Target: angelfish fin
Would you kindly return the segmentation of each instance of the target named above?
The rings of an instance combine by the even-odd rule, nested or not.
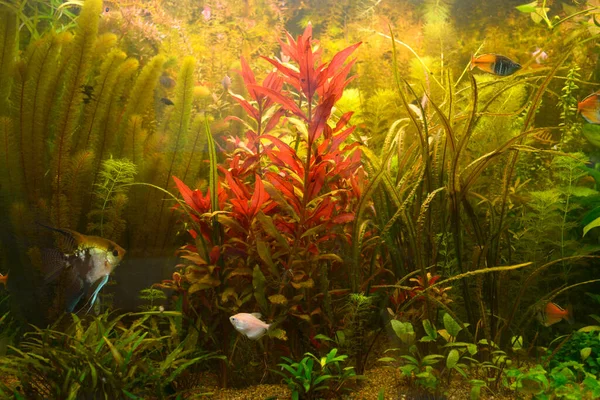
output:
[[[44,282],[47,284],[55,281],[63,270],[65,268],[69,266],[68,258],[59,250],[49,248],[51,249],[41,249],[42,263],[42,272],[44,275]]]

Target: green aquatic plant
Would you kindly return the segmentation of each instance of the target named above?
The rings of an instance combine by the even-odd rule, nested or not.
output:
[[[124,209],[128,201],[127,192],[129,188],[128,184],[133,182],[135,174],[137,173],[135,164],[126,159],[119,160],[110,158],[104,161],[95,192],[96,206],[90,212],[88,217],[91,221],[88,226],[88,231],[93,232],[98,232],[101,237],[117,240],[123,232],[126,222],[122,217]]]
[[[123,398],[141,399],[150,396],[163,399],[168,397],[164,389],[177,380],[185,370],[195,364],[221,358],[215,354],[188,348],[186,341],[174,340],[161,331],[161,323],[166,323],[172,331],[177,312],[144,312],[118,315],[106,313],[85,321],[72,314],[72,322],[61,330],[61,319],[47,329],[36,328],[25,336],[19,348],[11,347],[8,356],[0,358],[0,372],[16,377],[23,388],[22,394],[9,389],[0,381],[0,394],[8,397],[10,393],[31,398],[86,398],[100,396],[108,398]],[[124,320],[128,317],[134,318],[129,325],[125,325]]]
[[[322,393],[329,393],[329,395],[339,395],[344,391],[351,380],[360,378],[360,375],[356,375],[353,367],[342,367],[348,355],[337,355],[338,351],[335,347],[326,356],[318,357],[311,353],[306,353],[304,358],[298,362],[286,357],[282,357],[283,362],[278,364],[282,371],[274,370],[273,372],[283,376],[283,380],[288,386],[292,392],[292,399],[297,400],[301,399],[306,400],[318,399]]]
[[[9,109],[9,96],[11,91],[12,81],[11,77],[13,72],[15,58],[15,54],[17,49],[17,20],[12,12],[7,9],[0,9],[0,43],[4,43],[0,48],[0,68],[3,72],[0,77],[0,108],[2,116],[6,116]]]
[[[54,106],[55,118],[50,130],[53,141],[51,176],[55,177],[52,184],[53,193],[51,211],[53,223],[57,226],[67,226],[68,200],[66,193],[66,181],[65,176],[68,170],[68,163],[71,153],[73,136],[77,128],[79,121],[83,99],[81,88],[85,83],[88,72],[91,68],[94,45],[98,31],[98,15],[101,11],[102,5],[101,0],[92,0],[87,2],[81,13],[74,38],[68,49],[71,57],[63,74],[59,77],[61,90],[60,100],[56,102]],[[26,173],[24,153],[22,158],[25,186],[28,186],[28,177]]]
[[[548,349],[546,357],[546,363],[550,368],[554,368],[563,363],[568,362],[574,362],[579,363],[582,368],[587,372],[595,376],[600,377],[600,330],[594,330],[587,332],[579,331],[572,334],[566,342],[562,342],[555,350]]]
[[[166,300],[167,298],[164,291],[158,289],[150,288],[142,289],[139,294],[138,298],[144,301],[149,302],[149,304],[140,306],[141,309],[145,311],[155,311],[159,308],[155,304],[155,302],[160,301]]]

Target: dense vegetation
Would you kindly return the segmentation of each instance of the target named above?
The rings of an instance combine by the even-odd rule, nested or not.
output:
[[[599,128],[578,116],[577,103],[597,89],[598,8],[578,1],[479,5],[460,0],[279,2],[274,0],[210,2],[139,0],[130,1],[0,1],[0,273],[10,273],[7,289],[0,292],[0,371],[21,381],[20,389],[0,380],[0,394],[17,398],[93,398],[97,395],[170,398],[200,387],[206,372],[217,372],[221,387],[284,381],[298,399],[340,396],[375,364],[396,367],[412,392],[443,394],[455,378],[469,383],[472,399],[500,394],[546,398],[600,398],[600,319],[596,314],[600,283],[597,257],[600,220]],[[106,295],[95,316],[65,315],[55,322],[45,306],[42,250],[54,240],[34,222],[41,222],[111,239],[128,250],[119,272],[137,264],[158,271],[156,282],[140,293],[142,312],[117,312]],[[503,78],[467,69],[473,53],[498,53],[521,62],[523,69]],[[228,319],[239,312],[260,312],[272,326],[263,340],[244,340]],[[549,301],[574,307],[576,323],[544,326],[535,319]],[[132,277],[116,277],[117,285],[136,287]]]

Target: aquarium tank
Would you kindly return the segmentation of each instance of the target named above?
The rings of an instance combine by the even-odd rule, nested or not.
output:
[[[0,0],[0,398],[5,399],[508,399],[600,399],[600,0],[581,0]]]

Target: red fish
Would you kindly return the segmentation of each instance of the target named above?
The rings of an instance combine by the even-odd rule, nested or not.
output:
[[[584,119],[590,123],[595,124],[600,124],[600,92],[596,92],[588,96],[578,103],[577,111],[582,115]]]
[[[3,276],[0,272],[0,284],[3,284],[5,288],[7,288],[8,276],[8,274],[4,275]]]
[[[559,322],[564,319],[571,324],[574,322],[573,318],[573,314],[571,306],[569,305],[566,310],[559,306],[555,303],[550,302],[546,304],[544,309],[539,310],[537,317],[541,324],[547,327]]]
[[[511,75],[520,69],[521,69],[521,65],[504,56],[495,54],[486,54],[475,57],[474,55],[471,59],[470,70],[474,69],[476,67],[483,71],[494,74],[494,75],[505,76]]]

